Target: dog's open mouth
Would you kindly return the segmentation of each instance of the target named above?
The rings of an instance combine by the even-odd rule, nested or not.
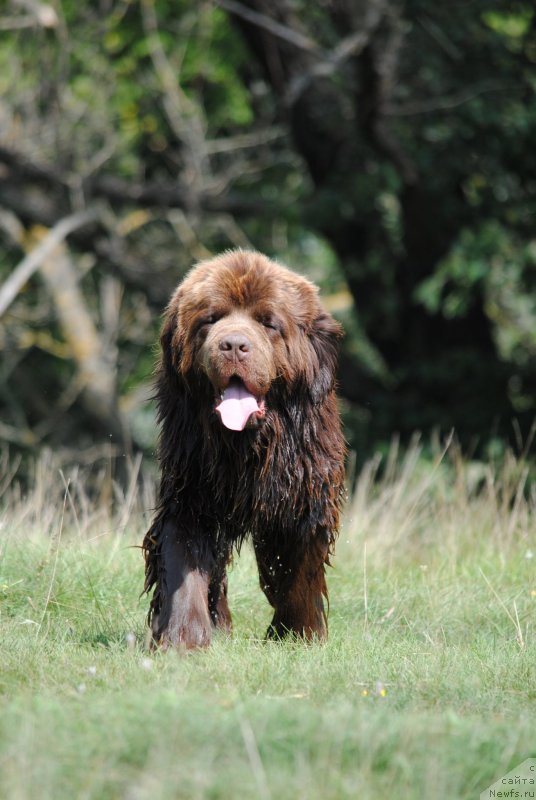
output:
[[[241,431],[248,425],[253,425],[266,414],[264,398],[259,398],[252,394],[241,379],[233,377],[217,399],[215,410],[219,414],[222,424],[230,430]]]

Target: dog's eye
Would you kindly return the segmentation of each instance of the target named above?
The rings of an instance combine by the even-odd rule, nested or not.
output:
[[[261,317],[257,320],[266,328],[277,332],[281,332],[281,326],[278,321],[271,317]]]
[[[194,335],[201,335],[205,336],[208,332],[208,327],[212,325],[218,321],[221,317],[216,313],[212,313],[198,318],[193,327],[192,331]]]
[[[209,314],[201,318],[198,323],[198,329],[199,329],[206,325],[211,325],[217,322],[219,318],[220,318],[218,314],[214,313],[213,314]]]

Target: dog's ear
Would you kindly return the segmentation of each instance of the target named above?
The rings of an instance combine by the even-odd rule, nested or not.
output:
[[[199,452],[198,429],[195,404],[193,403],[190,391],[182,374],[184,341],[182,337],[179,316],[179,292],[172,299],[165,312],[160,337],[161,355],[155,377],[155,397],[157,404],[157,420],[161,427],[160,434],[159,457],[162,465],[166,467],[162,472],[161,493],[167,491],[169,480],[176,480],[178,475],[185,475],[191,467],[190,463],[193,456]]]
[[[311,376],[309,382],[309,389],[313,403],[318,403],[330,393],[334,388],[338,359],[338,347],[339,339],[344,335],[341,325],[329,314],[322,309],[313,322],[309,335],[310,341],[317,358],[318,365]]]
[[[168,307],[164,320],[160,336],[160,341],[162,360],[162,366],[165,372],[168,376],[175,372],[176,358],[174,354],[173,341],[175,335],[177,319],[177,314]]]
[[[182,343],[178,323],[180,296],[180,290],[175,293],[166,309],[160,335],[161,357],[161,365],[165,374],[168,378],[175,377],[180,369],[182,348]]]

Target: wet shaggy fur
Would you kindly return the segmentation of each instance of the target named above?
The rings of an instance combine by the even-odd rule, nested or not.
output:
[[[308,639],[327,636],[325,566],[335,544],[344,479],[344,445],[334,388],[340,325],[321,308],[315,285],[257,252],[233,251],[196,265],[178,287],[166,310],[161,337],[161,359],[157,373],[161,479],[156,517],[144,540],[146,570],[145,591],[153,591],[149,619],[154,644],[190,648],[209,645],[214,627],[231,631],[226,572],[232,553],[250,535],[259,568],[260,585],[274,611],[267,636],[276,637],[291,633]],[[242,431],[227,430],[215,410],[227,385],[237,380],[259,401],[259,408]]]

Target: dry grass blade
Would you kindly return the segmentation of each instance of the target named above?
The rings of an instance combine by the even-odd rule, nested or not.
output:
[[[367,541],[367,558],[369,563],[396,563],[397,559],[419,557],[424,563],[426,550],[438,548],[448,553],[452,559],[461,558],[464,551],[471,548],[477,537],[483,550],[498,549],[505,554],[514,551],[520,544],[530,550],[533,513],[536,502],[536,491],[531,488],[530,465],[508,450],[497,464],[465,459],[452,432],[444,443],[435,447],[435,457],[415,438],[408,450],[401,454],[399,442],[395,439],[386,457],[377,455],[366,463],[356,481],[345,514],[345,535],[360,549]]]
[[[53,540],[52,545],[54,549],[54,562],[50,581],[41,619],[36,630],[37,636],[41,631],[42,626],[45,619],[49,604],[55,579],[59,552],[64,521],[66,504],[69,493],[68,483],[65,488],[63,504],[57,537]]]
[[[155,503],[155,483],[151,475],[143,473],[141,454],[137,454],[130,466],[128,484],[125,491],[113,480],[110,454],[98,451],[93,460],[85,464],[62,463],[61,455],[44,450],[32,464],[13,459],[12,466],[7,472],[11,481],[0,496],[2,516],[8,521],[10,534],[18,539],[48,537],[55,540],[59,527],[69,537],[74,532],[80,541],[87,541],[125,532],[131,526],[138,536],[146,526],[146,519]]]
[[[242,715],[239,720],[240,729],[248,757],[257,785],[259,792],[259,796],[264,800],[270,800],[271,795],[269,790],[267,778],[258,747],[255,734],[248,719]]]
[[[525,644],[521,627],[518,615],[516,602],[514,600],[514,609],[515,617],[511,614],[506,605],[497,592],[488,578],[479,566],[479,571],[496,599],[514,626],[516,636],[516,640],[520,648],[524,648]]]

